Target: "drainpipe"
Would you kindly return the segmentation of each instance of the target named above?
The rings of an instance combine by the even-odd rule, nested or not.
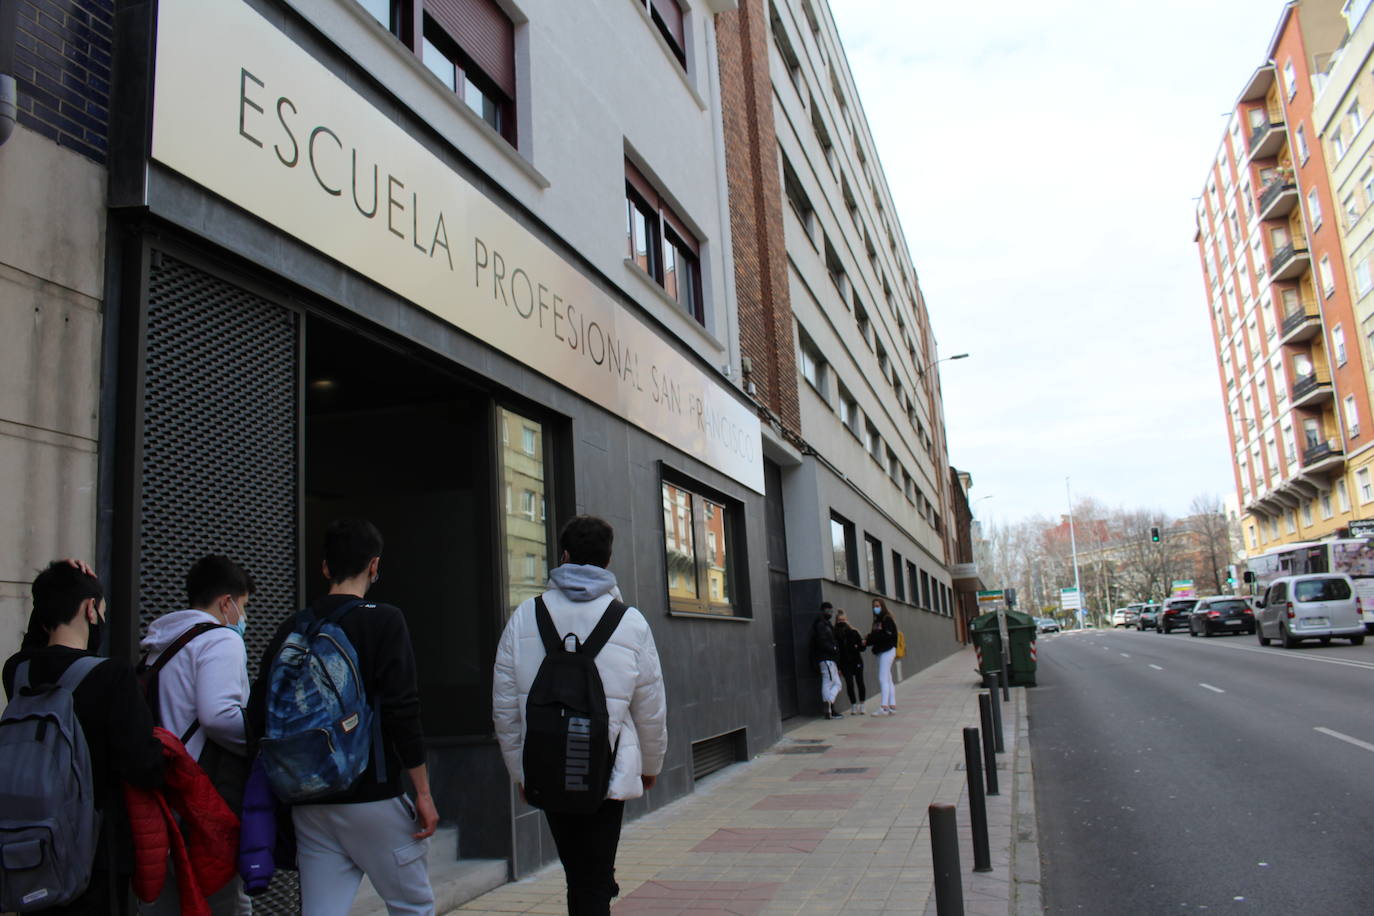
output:
[[[13,62],[15,41],[17,26],[17,2],[5,2],[0,5],[0,145],[4,144],[12,134],[17,120],[17,84],[13,75],[14,69]]]

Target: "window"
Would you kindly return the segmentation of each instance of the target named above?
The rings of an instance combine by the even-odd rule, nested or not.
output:
[[[856,400],[843,384],[839,384],[839,398],[841,422],[856,436],[861,436],[860,411]]]
[[[907,560],[906,565],[906,578],[911,599],[911,603],[916,604],[919,594],[918,587],[918,567],[913,563]]]
[[[480,118],[511,144],[516,145],[514,31],[511,21],[493,0],[457,0],[446,4],[426,4],[421,45],[421,61]]]
[[[900,481],[901,466],[898,458],[896,454],[891,448],[886,448],[886,458],[889,477],[895,482]]]
[[[662,496],[664,527],[665,573],[670,607],[673,611],[731,616],[736,614],[737,584],[734,573],[736,567],[734,526],[739,513],[722,500],[703,495],[682,484],[666,480],[662,484]],[[738,605],[742,609],[747,604],[741,601]]]
[[[1302,507],[1302,525],[1310,527],[1313,523],[1312,501],[1306,501]]]
[[[1305,125],[1299,124],[1295,133],[1295,139],[1299,162],[1304,165],[1308,160],[1309,156],[1309,151],[1305,135]]]
[[[931,605],[930,577],[923,569],[920,573],[920,599],[919,606],[929,609]]]
[[[1355,98],[1347,110],[1347,114],[1350,124],[1352,137],[1361,130],[1363,123],[1363,114],[1359,99]]]
[[[1334,276],[1330,263],[1329,256],[1323,255],[1319,263],[1319,269],[1318,271],[1324,296],[1329,297],[1334,293],[1335,289]]]
[[[1338,128],[1331,137],[1331,145],[1334,159],[1338,161],[1344,156],[1346,148],[1342,130]]]
[[[865,534],[866,559],[868,578],[868,586],[870,590],[880,594],[886,594],[885,570],[883,563],[883,552],[882,543],[871,535]]]
[[[799,329],[799,358],[800,368],[803,378],[824,398],[828,400],[826,377],[827,363],[807,334]]]
[[[847,276],[842,261],[827,235],[824,239],[824,255],[826,267],[833,284],[842,297],[842,301],[848,298],[849,293]]]
[[[1326,490],[1321,493],[1320,498],[1320,511],[1322,519],[1329,519],[1333,517],[1333,508],[1330,490]]]
[[[1374,500],[1374,486],[1371,487],[1370,472],[1368,467],[1362,467],[1356,471],[1356,479],[1361,505]]]
[[[1360,425],[1355,396],[1351,395],[1344,398],[1343,405],[1344,416],[1349,437],[1353,439],[1359,436],[1360,432]]]
[[[1367,259],[1357,263],[1354,270],[1354,275],[1357,291],[1360,296],[1367,294],[1370,290],[1374,283],[1371,279],[1370,265]]]
[[[1342,325],[1336,325],[1331,332],[1332,348],[1337,366],[1343,366],[1347,361],[1347,357],[1346,344]]]
[[[814,133],[827,163],[833,174],[835,167],[835,154],[834,147],[819,107],[812,96],[811,101],[811,120]]]
[[[1255,525],[1251,524],[1248,530],[1250,547],[1257,547],[1259,543],[1256,532],[1256,528]]]
[[[1337,480],[1335,487],[1339,509],[1342,513],[1350,511],[1351,506],[1345,479],[1342,478]]]
[[[1293,62],[1291,58],[1285,62],[1283,68],[1283,81],[1288,100],[1292,100],[1296,94],[1297,88]]]
[[[783,175],[785,196],[800,220],[808,237],[812,236],[814,221],[814,210],[801,184],[800,180],[788,161],[784,156],[783,161]]]
[[[401,0],[359,0],[364,9],[369,13],[385,28],[394,35],[401,35],[403,9]]]
[[[906,591],[904,581],[903,560],[900,554],[893,550],[891,554],[892,560],[892,570],[894,591],[894,595],[897,600],[906,601]]]
[[[832,550],[834,565],[834,576],[837,581],[858,585],[858,562],[855,529],[853,523],[833,513],[830,522],[832,541]]]
[[[800,90],[801,82],[801,67],[799,59],[787,34],[780,16],[775,6],[770,3],[770,24],[774,41],[777,45],[790,79],[796,88]]]
[[[685,225],[637,169],[626,161],[627,239],[629,258],[662,288],[667,295],[683,311],[699,323],[705,324],[698,242]]]
[[[653,22],[668,45],[674,56],[682,67],[686,68],[686,48],[684,15],[678,0],[647,0],[647,9]]]
[[[547,517],[548,488],[542,424],[503,408],[498,411],[502,445],[500,450],[505,497],[503,522],[506,559],[506,610],[508,615],[523,601],[542,592],[547,575],[552,539]],[[515,493],[519,493],[519,501],[512,501]]]
[[[854,304],[854,310],[856,322],[861,336],[866,344],[872,347],[873,343],[873,336],[871,332],[871,326],[868,314],[866,310],[856,297]]]
[[[1317,189],[1312,189],[1307,196],[1307,202],[1309,221],[1314,231],[1322,225],[1322,213]]]
[[[1290,509],[1285,512],[1284,519],[1286,532],[1290,534],[1295,533],[1297,528],[1296,521],[1296,512]]]
[[[865,420],[865,426],[868,452],[873,456],[873,458],[881,464],[883,456],[883,444],[881,436],[877,428],[871,420]]]

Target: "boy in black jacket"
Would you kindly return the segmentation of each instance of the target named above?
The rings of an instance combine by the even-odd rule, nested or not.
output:
[[[108,658],[91,670],[73,693],[74,712],[86,739],[94,784],[92,796],[96,810],[102,814],[102,825],[91,880],[85,892],[69,904],[43,911],[56,916],[79,916],[127,912],[132,843],[120,782],[151,789],[161,786],[163,777],[162,744],[152,735],[153,723],[131,666],[122,659]],[[20,651],[4,662],[2,678],[7,699],[14,697],[16,668],[28,660],[30,684],[55,683],[76,659],[98,655],[105,618],[102,586],[86,565],[70,561],[56,561],[37,576],[32,585],[33,609]]]
[[[421,723],[415,659],[404,616],[395,606],[365,602],[347,613],[339,624],[357,653],[361,679],[368,702],[380,704],[382,744],[353,788],[343,794],[292,807],[301,884],[301,903],[303,916],[342,916],[348,912],[365,873],[392,914],[433,914],[434,900],[427,872],[427,839],[435,832],[439,817],[429,788]],[[323,570],[331,589],[305,613],[325,617],[353,598],[363,598],[378,576],[383,537],[367,520],[334,521],[326,531]],[[249,701],[249,721],[252,734],[263,735],[272,662],[297,621],[294,615],[279,627],[263,655]],[[406,770],[417,793],[413,804],[406,796],[401,775]],[[378,779],[377,754],[384,754],[386,779]]]
[[[824,706],[825,718],[832,719],[844,718],[834,709],[834,702],[838,695],[841,685],[837,663],[838,657],[838,645],[831,620],[832,604],[828,602],[822,602],[820,612],[813,625],[811,648],[814,662],[817,664],[821,680],[821,696]]]

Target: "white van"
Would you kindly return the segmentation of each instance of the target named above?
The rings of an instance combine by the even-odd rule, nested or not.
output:
[[[1254,603],[1259,644],[1266,646],[1274,639],[1280,640],[1285,648],[1292,648],[1305,639],[1320,639],[1324,645],[1333,637],[1349,639],[1353,645],[1363,645],[1366,630],[1361,619],[1359,604],[1351,576],[1339,573],[1323,573],[1283,577],[1273,580],[1263,595]]]

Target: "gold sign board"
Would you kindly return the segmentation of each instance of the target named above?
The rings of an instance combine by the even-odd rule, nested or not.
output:
[[[252,9],[238,0],[163,0],[159,3],[152,157],[300,240],[759,493],[764,491],[760,425],[755,412],[521,225]]]

